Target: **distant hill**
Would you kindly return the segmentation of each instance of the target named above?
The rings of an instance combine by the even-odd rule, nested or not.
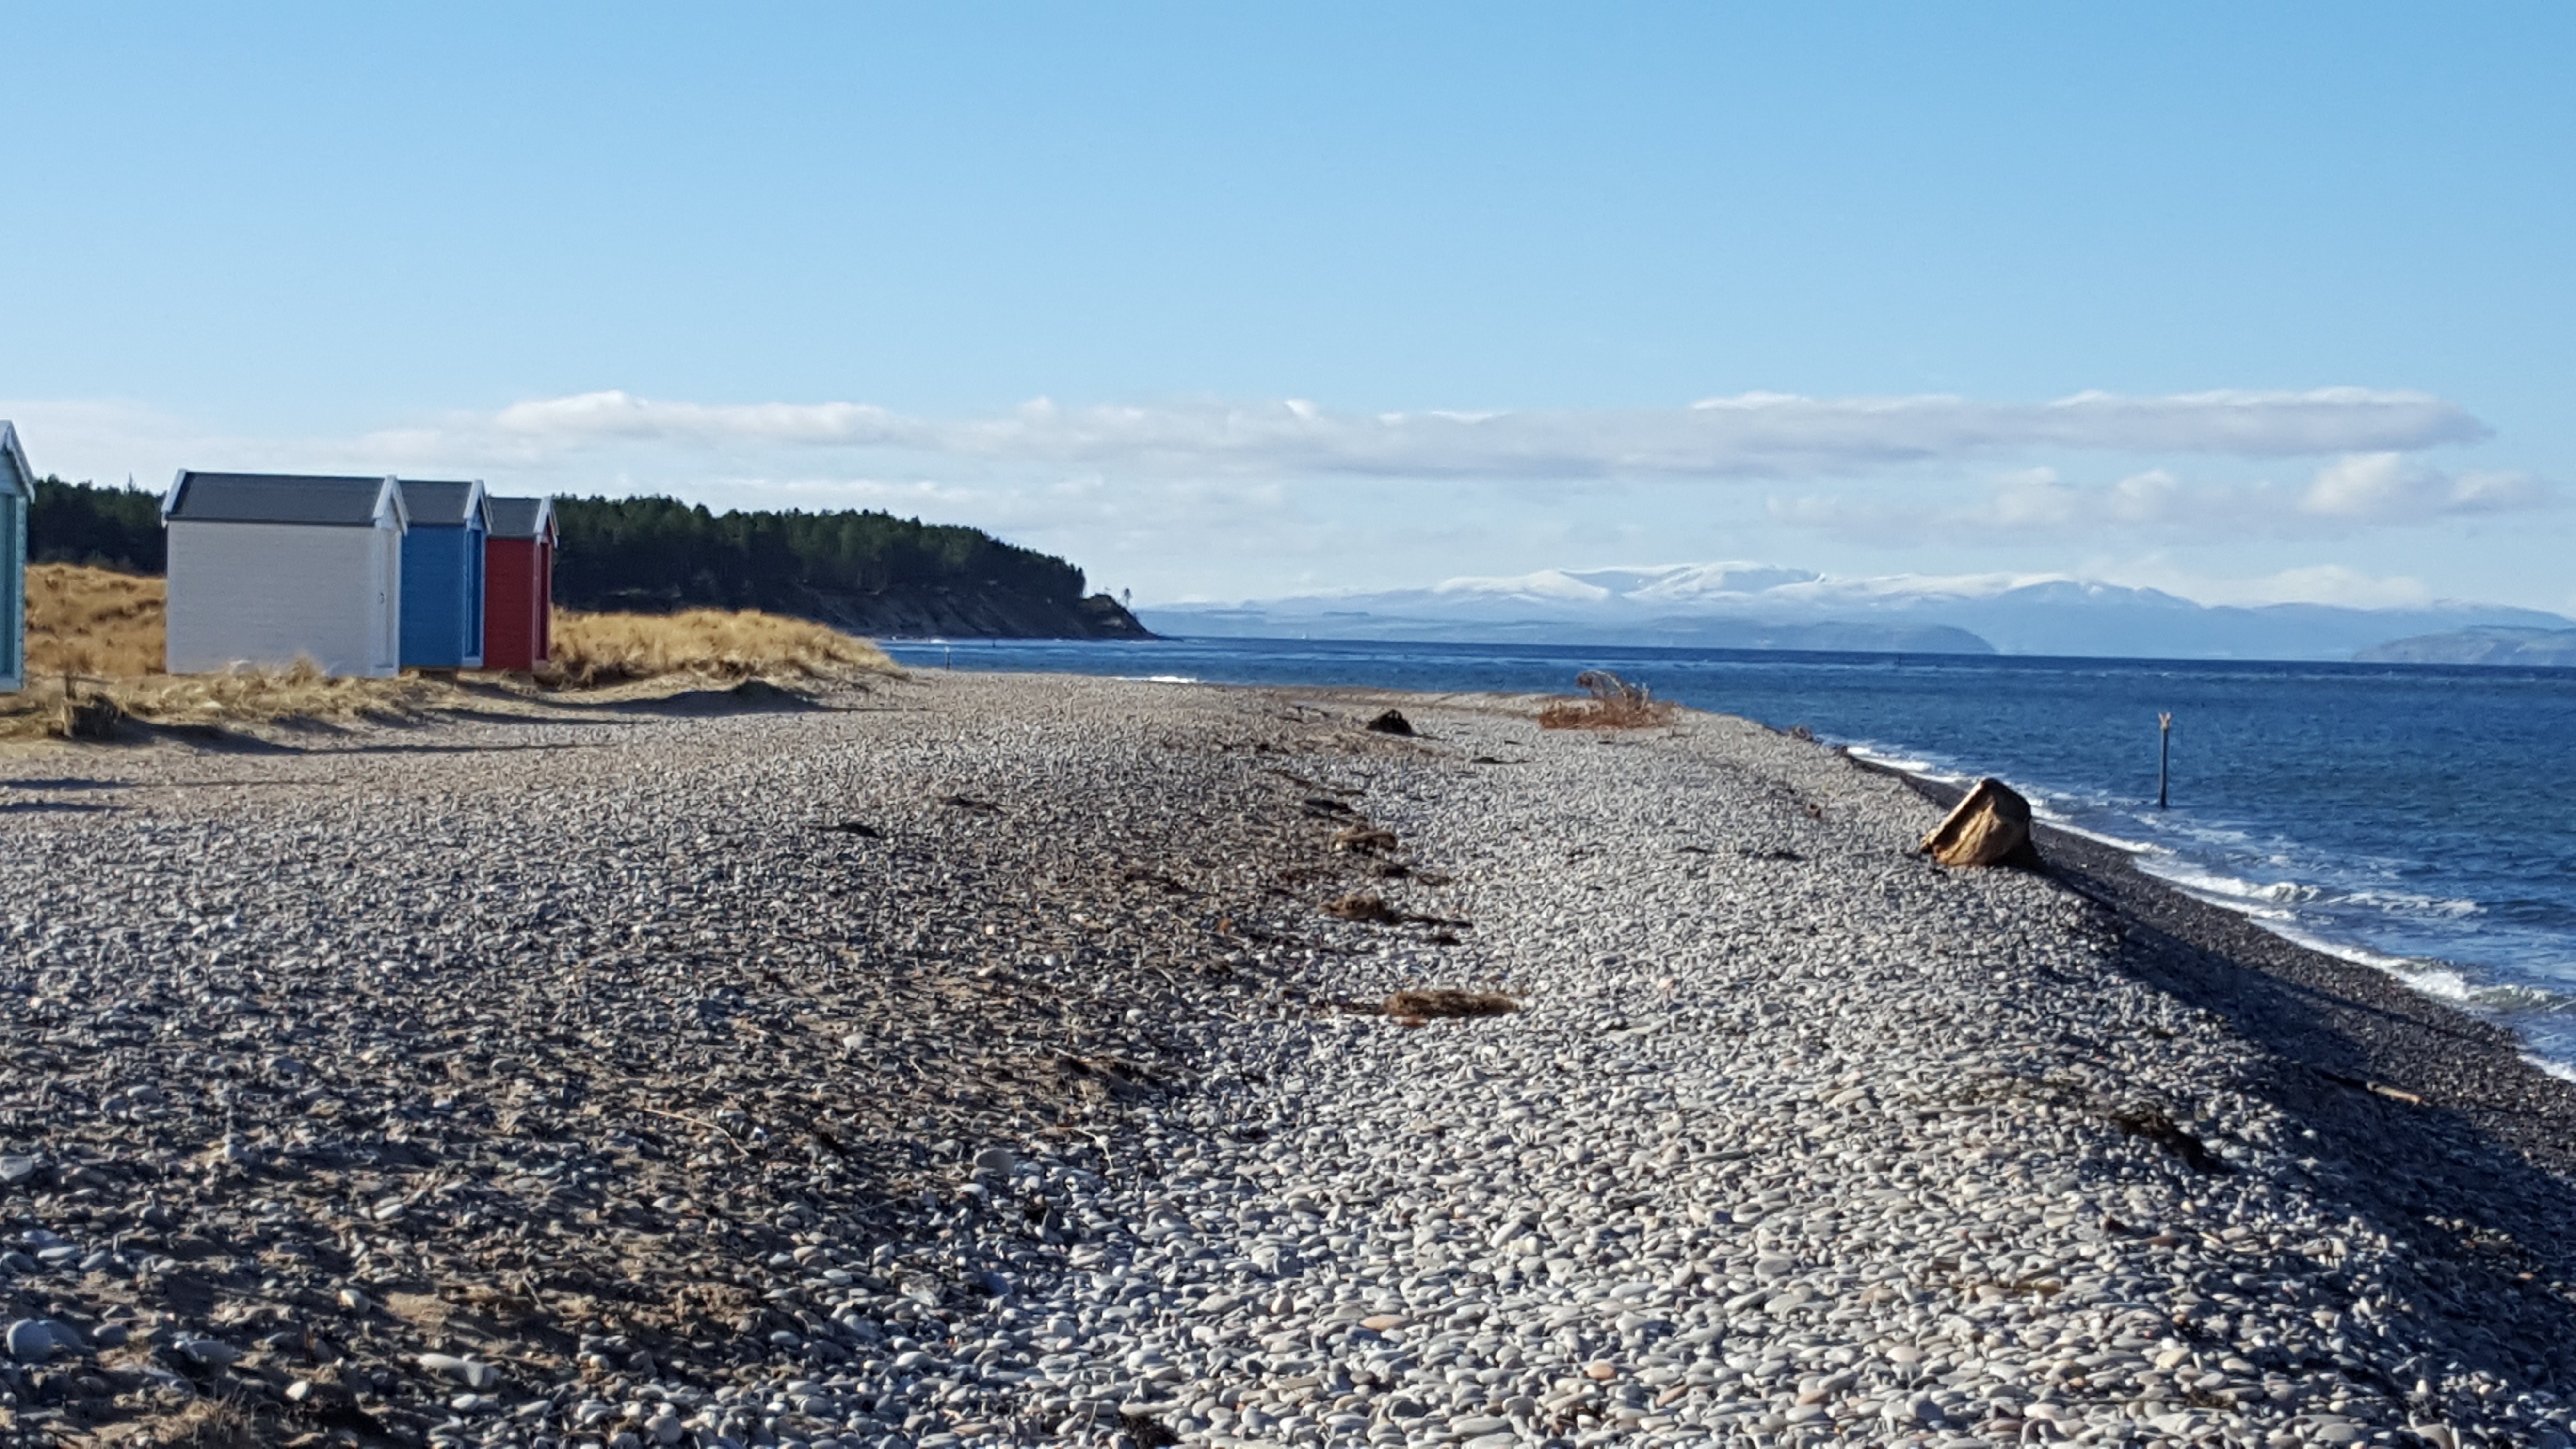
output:
[[[2359,651],[2354,659],[2365,662],[2576,668],[2576,629],[2481,627],[2394,640]]]
[[[2166,592],[2052,576],[1836,576],[1767,564],[1736,562],[1548,571],[1510,577],[1454,579],[1426,588],[1222,604],[1187,603],[1149,607],[1143,617],[1158,633],[1184,635],[1820,649],[1914,653],[1957,652],[2126,657],[2344,660],[2362,649],[2405,636],[2486,627],[2564,629],[2576,621],[2534,610],[2450,602],[2396,610],[2317,605],[2207,606]]]
[[[562,541],[556,577],[556,601],[571,608],[666,612],[697,606],[755,608],[813,619],[859,634],[1099,638],[1148,638],[1143,628],[1108,594],[1085,594],[1084,572],[1064,560],[997,540],[975,528],[921,523],[874,511],[714,513],[667,498],[556,500]],[[167,553],[157,493],[95,485],[40,479],[29,513],[30,561],[89,565],[140,574],[164,573]]]
[[[1292,638],[1842,652],[1988,654],[1997,652],[1989,642],[1969,630],[1947,625],[1832,618],[1813,620],[1676,616],[1595,620],[1544,617],[1465,619],[1422,612],[1380,614],[1364,610],[1302,607],[1335,600],[1294,600],[1241,606],[1177,605],[1146,608],[1140,614],[1156,632],[1181,637]]]

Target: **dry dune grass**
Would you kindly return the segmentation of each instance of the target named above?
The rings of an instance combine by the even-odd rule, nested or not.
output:
[[[64,564],[37,564],[27,569],[27,668],[31,678],[69,674],[103,677],[131,677],[160,672],[163,666],[165,587],[163,579]]]
[[[306,660],[282,669],[237,669],[214,674],[175,676],[159,673],[121,677],[78,674],[30,675],[22,693],[0,697],[0,739],[44,737],[99,739],[113,737],[120,720],[130,718],[161,726],[220,726],[299,720],[397,719],[422,714],[453,693],[453,688],[417,678],[379,679],[332,678]]]
[[[872,644],[809,621],[751,611],[698,609],[662,616],[556,611],[552,663],[538,678],[552,687],[588,688],[677,675],[736,681],[753,678],[785,678],[838,681],[895,671],[891,660]]]
[[[42,564],[28,569],[28,688],[14,696],[0,696],[0,737],[102,737],[124,716],[164,725],[215,725],[418,715],[465,698],[443,680],[331,678],[306,661],[283,669],[240,669],[215,674],[171,676],[164,670],[164,580],[74,565]],[[817,624],[754,612],[697,610],[669,616],[557,613],[555,661],[535,682],[546,691],[582,691],[655,680],[843,681],[895,671],[892,662],[872,645]]]
[[[330,677],[306,659],[276,670],[244,668],[209,674],[176,676],[163,674],[111,681],[99,689],[122,713],[160,724],[215,724],[302,719],[342,720],[368,716],[399,717],[419,713],[434,705],[444,692],[430,682],[416,678],[372,679]]]

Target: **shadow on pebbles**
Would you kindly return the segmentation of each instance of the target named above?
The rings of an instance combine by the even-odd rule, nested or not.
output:
[[[1388,701],[962,674],[880,688],[870,709],[442,727],[451,752],[328,746],[252,757],[171,747],[19,763],[11,804],[113,804],[0,815],[0,1443],[660,1445],[1811,1443],[2564,1443],[2571,1334],[2564,1182],[2486,1136],[2444,1093],[2526,1070],[2490,1041],[2485,1072],[2313,1112],[2278,1087],[2298,1051],[2141,964],[2121,906],[2048,877],[1942,871],[1908,854],[1933,806],[1823,748],[1705,715],[1645,738],[1542,734],[1525,714],[1404,701],[1419,737],[1366,728]],[[2565,1089],[2513,1080],[2545,1112],[2566,1113]]]

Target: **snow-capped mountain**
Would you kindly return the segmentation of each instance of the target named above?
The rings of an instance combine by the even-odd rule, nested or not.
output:
[[[2363,609],[2325,605],[2205,606],[2166,592],[2051,576],[2008,575],[1839,577],[1759,563],[1723,563],[1543,571],[1519,576],[1457,578],[1426,589],[1304,597],[1230,605],[1180,604],[1138,610],[1147,627],[1168,635],[1687,645],[1717,647],[2199,658],[2340,659],[2396,638],[2485,627],[2564,629],[2573,621],[2536,610],[2456,603],[2397,609]]]

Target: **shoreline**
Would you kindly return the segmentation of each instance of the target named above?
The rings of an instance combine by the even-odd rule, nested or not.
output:
[[[2554,1061],[2522,1036],[2509,1019],[2485,1016],[2468,1003],[2477,988],[2468,984],[2476,973],[2490,974],[2490,989],[2525,991],[2547,1000],[2571,1000],[2557,987],[2491,980],[2496,968],[2434,955],[2412,956],[2389,953],[2371,945],[2274,925],[2246,893],[2203,889],[2183,878],[2148,867],[2146,860],[2157,855],[2178,862],[2186,869],[2219,869],[2211,865],[2196,865],[2187,851],[2167,845],[2120,838],[2041,814],[2034,821],[2034,829],[2074,841],[2089,855],[2100,856],[2096,871],[2114,869],[2107,859],[2116,856],[2130,873],[2201,906],[2250,924],[2300,950],[2362,968],[2395,981],[2415,993],[2514,1036],[2526,1063],[2557,1079],[2576,1083],[2576,1061]],[[1935,771],[1922,762],[1847,743],[1835,743],[1862,766],[1900,778],[1935,802],[1955,800],[1976,777],[1952,771]],[[2417,974],[2448,976],[2459,987],[2447,992],[2419,983]],[[2327,890],[2314,881],[2285,883],[2303,890]]]
[[[240,750],[82,750],[8,762],[0,1134],[3,1317],[65,1332],[7,1368],[0,1444],[132,1440],[229,1401],[265,1443],[344,1428],[366,1444],[930,1449],[991,1444],[1301,1446],[1904,1443],[2564,1443],[2576,1363],[2576,1207],[2558,1131],[2571,1090],[2522,1063],[2502,1031],[2145,878],[2107,847],[2044,831],[2050,874],[1940,871],[1911,850],[1939,811],[1919,784],[1728,715],[1614,736],[1537,730],[1527,697],[1145,683],[966,671],[890,681],[808,708],[459,721]],[[1510,1013],[1450,1021],[1387,1003],[1429,988],[1511,997]],[[1362,728],[1392,705],[1418,736]]]
[[[2235,1001],[2262,1014],[2264,1039],[2333,1086],[2370,1092],[2375,1085],[2419,1098],[2425,1107],[2462,1114],[2479,1131],[2509,1144],[2558,1175],[2576,1177],[2576,1086],[2533,1063],[2528,1046],[2510,1029],[2418,989],[2393,972],[2295,941],[2240,911],[2207,901],[2138,867],[2132,851],[2038,820],[2032,829],[2051,878],[2118,913],[2155,938],[2141,944],[2141,968],[2160,983],[2203,1002]],[[1950,782],[1855,757],[1855,765],[1891,776],[1945,811],[1966,792]],[[2214,974],[2228,968],[2254,973],[2256,980],[2231,984]],[[2302,1006],[2285,1010],[2284,999],[2295,996]]]

